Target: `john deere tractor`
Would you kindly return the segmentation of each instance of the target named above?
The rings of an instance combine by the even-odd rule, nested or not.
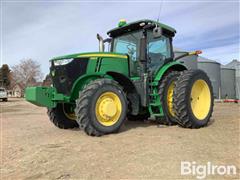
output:
[[[171,125],[177,124],[186,128],[199,128],[207,125],[210,119],[213,109],[213,93],[211,83],[207,75],[202,70],[189,70],[180,62],[176,60],[185,56],[201,53],[198,51],[184,54],[178,57],[174,57],[172,42],[176,30],[164,24],[150,20],[140,20],[129,24],[123,20],[119,22],[118,27],[111,30],[107,33],[110,38],[104,39],[98,34],[97,37],[99,41],[99,52],[80,53],[56,57],[50,60],[51,65],[50,70],[50,74],[52,81],[52,87],[28,87],[25,92],[26,100],[38,106],[47,107],[49,118],[55,126],[65,129],[78,127],[83,130],[89,135],[96,136],[117,132],[126,120],[140,120],[150,118],[162,124]],[[109,48],[108,52],[104,52],[104,45],[108,43]]]

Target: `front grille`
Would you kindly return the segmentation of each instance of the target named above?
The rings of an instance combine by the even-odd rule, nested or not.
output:
[[[75,58],[74,60],[69,63],[65,65],[54,66],[53,63],[50,69],[52,73],[51,74],[53,85],[57,90],[58,93],[62,93],[66,95],[70,95],[72,87],[76,79],[81,76],[85,74],[86,72],[88,61],[90,59],[86,58]]]

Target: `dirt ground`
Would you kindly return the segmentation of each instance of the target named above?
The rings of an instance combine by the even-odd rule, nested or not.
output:
[[[48,119],[45,108],[35,106],[21,99],[10,99],[9,102],[0,102],[1,108],[1,179],[111,179],[184,179],[195,178],[195,176],[181,176],[180,171],[180,165],[181,161],[194,161],[198,164],[206,165],[207,162],[217,165],[233,165],[237,166],[237,175],[213,176],[207,176],[211,179],[224,179],[239,178],[240,159],[239,154],[239,136],[240,106],[236,104],[226,104],[216,103],[214,113],[209,127],[194,130],[181,128],[177,126],[159,126],[152,122],[126,122],[122,128],[120,133],[108,135],[101,137],[89,137],[83,132],[77,129],[71,130],[62,130],[55,127]]]

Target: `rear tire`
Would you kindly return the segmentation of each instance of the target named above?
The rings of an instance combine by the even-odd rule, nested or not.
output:
[[[213,111],[213,92],[211,83],[206,73],[201,70],[187,70],[189,71],[184,71],[178,79],[175,84],[174,98],[174,108],[176,112],[177,120],[180,126],[187,128],[199,128],[207,125],[209,121]]]
[[[178,77],[180,76],[180,72],[176,71],[171,71],[164,76],[160,83],[159,87],[159,91],[160,101],[161,101],[164,114],[164,117],[159,118],[158,120],[161,124],[170,125],[176,125],[177,123],[177,121],[175,115],[175,111],[173,107],[173,94],[175,87],[174,83],[176,82]],[[169,93],[170,87],[172,92],[171,91],[169,96]],[[169,97],[170,96],[172,97]],[[170,103],[172,104],[169,104]],[[169,107],[170,106],[172,107]]]
[[[77,124],[76,120],[70,119],[66,116],[66,113],[64,113],[63,104],[59,103],[55,108],[48,108],[48,109],[47,113],[51,122],[57,127],[61,129],[69,129],[73,128],[78,127],[78,122]]]
[[[76,101],[76,105],[75,112],[80,129],[84,129],[85,133],[91,136],[100,136],[105,134],[114,133],[118,132],[118,131],[124,122],[126,118],[127,106],[127,100],[125,95],[121,87],[116,81],[108,79],[98,79],[91,82],[79,93],[79,97]]]

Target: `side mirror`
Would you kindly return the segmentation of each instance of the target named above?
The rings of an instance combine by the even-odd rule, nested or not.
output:
[[[162,28],[157,26],[153,29],[153,36],[154,38],[158,38],[162,36]]]
[[[142,37],[140,40],[140,52],[139,56],[140,62],[145,63],[147,61],[146,52],[146,37]]]

